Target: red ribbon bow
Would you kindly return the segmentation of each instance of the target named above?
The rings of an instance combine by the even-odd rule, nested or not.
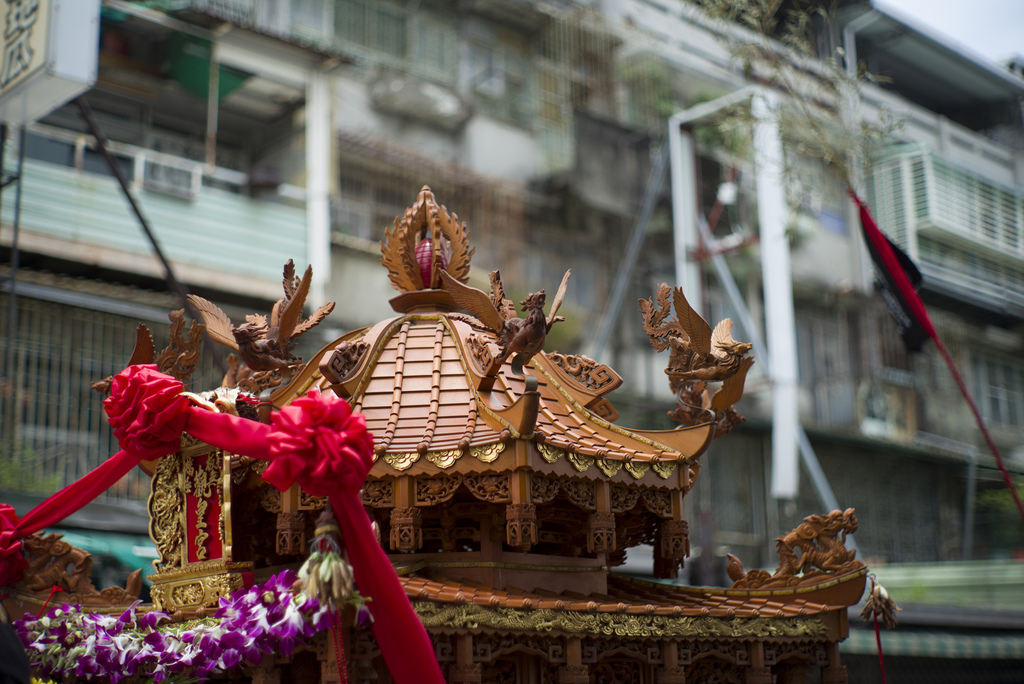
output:
[[[312,496],[326,496],[336,493],[340,489],[356,492],[360,489],[372,465],[373,441],[366,428],[364,415],[353,413],[348,403],[339,398],[312,391],[305,396],[296,399],[290,404],[271,415],[271,431],[268,437],[271,461],[262,478],[282,491],[296,482]]]

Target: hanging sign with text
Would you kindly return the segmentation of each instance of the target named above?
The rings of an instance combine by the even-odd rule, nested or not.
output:
[[[32,123],[93,86],[97,75],[100,0],[0,0],[0,26],[2,30],[3,46],[0,52],[0,120],[13,124]]]

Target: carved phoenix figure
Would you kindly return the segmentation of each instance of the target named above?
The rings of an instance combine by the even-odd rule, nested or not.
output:
[[[444,287],[459,306],[478,319],[483,326],[491,330],[496,336],[500,349],[489,370],[494,373],[511,354],[516,354],[513,364],[513,371],[521,375],[522,369],[543,347],[546,335],[555,323],[564,319],[556,315],[564,299],[571,270],[566,271],[553,301],[549,314],[545,316],[543,309],[546,298],[544,290],[528,295],[520,304],[523,312],[527,312],[526,319],[518,317],[513,303],[505,297],[498,270],[490,273],[491,289],[490,295],[460,282],[442,270],[441,275]]]
[[[320,307],[306,319],[302,321],[302,309],[310,287],[312,268],[308,267],[301,280],[296,277],[294,263],[290,260],[285,264],[283,283],[285,296],[276,302],[269,317],[257,314],[248,315],[245,323],[235,327],[228,317],[219,307],[205,299],[194,295],[189,295],[189,301],[199,312],[212,339],[236,351],[244,363],[254,371],[267,371],[282,370],[300,363],[301,359],[294,357],[291,353],[299,337],[318,324],[334,310],[334,301]]]
[[[715,437],[722,436],[735,424],[743,420],[732,407],[742,396],[745,377],[754,360],[746,355],[753,345],[735,341],[732,336],[733,322],[725,318],[712,330],[708,323],[690,306],[681,289],[662,284],[656,296],[656,304],[650,300],[641,299],[639,303],[644,327],[654,348],[659,351],[670,349],[670,358],[665,372],[669,376],[671,389],[676,393],[680,406],[669,415],[686,425],[698,422],[700,414],[707,410],[715,415],[720,425]],[[707,388],[707,382],[722,381],[721,387],[710,397]],[[676,320],[669,320],[670,308],[674,308]]]

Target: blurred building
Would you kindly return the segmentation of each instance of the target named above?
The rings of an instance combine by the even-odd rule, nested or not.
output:
[[[721,253],[757,326],[765,325],[764,272],[761,258],[758,192],[745,112],[693,122],[695,208],[707,216],[735,173],[736,192],[715,225],[715,245],[676,245],[671,184],[656,185],[639,259],[625,281],[625,304],[609,323],[609,345],[593,350],[671,115],[771,81],[745,61],[737,48],[757,42],[756,33],[721,17],[730,3],[628,0],[527,2],[523,0],[165,0],[142,2],[104,0],[98,85],[87,96],[180,279],[236,316],[268,308],[279,295],[281,265],[288,258],[315,266],[311,303],[339,302],[320,339],[376,321],[393,293],[377,262],[381,234],[426,185],[471,228],[480,287],[489,268],[500,268],[511,298],[556,285],[565,268],[573,268],[564,324],[554,329],[548,348],[598,354],[628,381],[613,398],[628,425],[667,427],[673,402],[660,357],[650,349],[633,302],[676,280],[680,260],[690,264],[686,295],[714,321],[738,312],[709,255]],[[934,348],[908,355],[876,290],[854,210],[836,168],[803,150],[799,132],[783,130],[786,227],[793,304],[798,414],[840,507],[855,507],[862,526],[856,542],[869,564],[974,562],[968,567],[1015,568],[1023,532],[966,406]],[[1024,91],[1020,67],[992,65],[864,1],[842,1],[836,14],[808,25],[820,62],[793,60],[795,72],[812,80],[842,54],[883,78],[846,95],[865,119],[887,111],[901,126],[857,168],[855,184],[871,206],[881,228],[916,261],[925,278],[921,294],[1013,469],[1024,471]],[[167,310],[181,306],[165,288],[160,267],[73,105],[68,105],[28,128],[24,152],[15,327],[9,324],[9,277],[0,296],[0,347],[11,356],[1,394],[8,476],[0,488],[42,493],[79,476],[115,450],[90,382],[122,368],[140,319],[160,331]],[[795,499],[773,500],[770,490],[772,386],[763,374],[752,374],[742,410],[749,420],[707,454],[691,518],[695,557],[687,564],[693,582],[723,582],[725,550],[752,566],[774,566],[774,537],[825,506],[805,469]],[[13,186],[3,192],[3,248],[9,248],[15,208]],[[110,494],[111,503],[146,497],[141,478]]]

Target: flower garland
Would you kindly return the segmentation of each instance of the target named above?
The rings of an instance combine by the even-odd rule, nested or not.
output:
[[[297,576],[294,571],[285,570],[262,584],[236,591],[230,599],[223,598],[214,617],[160,626],[170,620],[170,615],[161,611],[138,613],[135,604],[118,617],[82,611],[81,606],[65,604],[36,619],[29,616],[13,624],[29,654],[32,669],[44,678],[60,679],[73,675],[84,681],[108,681],[114,684],[127,677],[141,675],[157,683],[167,680],[203,681],[211,675],[261,663],[264,656],[270,654],[289,656],[315,634],[331,627],[330,609],[304,592],[292,592]],[[349,600],[363,610],[365,600],[356,593]]]

